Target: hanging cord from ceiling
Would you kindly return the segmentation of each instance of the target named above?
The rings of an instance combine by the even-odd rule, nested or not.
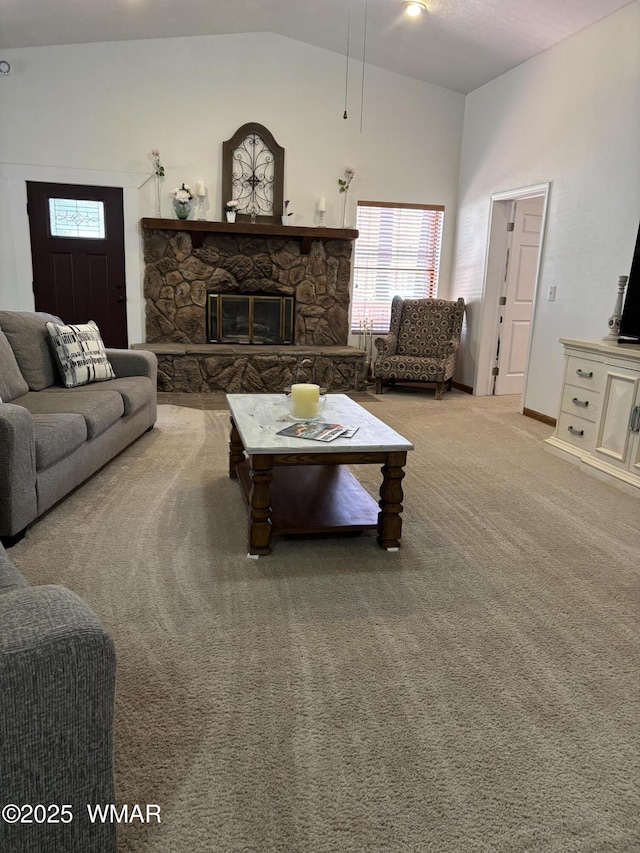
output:
[[[347,33],[346,56],[345,87],[344,108],[343,119],[348,119],[347,108],[348,89],[349,71],[350,36],[351,22],[351,16],[352,0],[349,0],[348,7],[348,20]]]
[[[364,97],[365,79],[366,57],[367,29],[368,7],[368,0],[365,0],[364,26],[363,41],[363,60],[362,75],[361,94],[360,117],[360,133],[362,133],[363,121],[363,109]]]
[[[362,69],[361,92],[360,117],[360,131],[362,134],[363,124],[363,111],[365,84],[366,62],[367,36],[368,12],[368,0],[365,0],[364,5],[363,47],[362,52]],[[349,80],[350,58],[350,40],[352,12],[352,0],[349,0],[348,7],[347,37],[346,50],[345,82],[344,105],[343,119],[348,119],[348,112],[347,108]]]

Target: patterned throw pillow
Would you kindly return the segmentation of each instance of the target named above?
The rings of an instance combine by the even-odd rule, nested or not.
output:
[[[60,325],[50,322],[46,324],[65,387],[70,388],[94,382],[115,378],[115,374],[107,356],[98,327],[94,321],[90,321],[86,324],[78,325]]]

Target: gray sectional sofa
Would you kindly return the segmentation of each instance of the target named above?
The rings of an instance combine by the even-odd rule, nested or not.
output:
[[[0,311],[0,536],[8,546],[22,535],[27,526],[154,425],[157,414],[157,358],[152,352],[107,349],[107,355],[117,378],[71,388],[63,386],[45,322],[63,323],[59,318],[44,313]]]
[[[113,641],[88,606],[70,590],[57,586],[30,586],[0,545],[0,802],[5,810],[0,821],[0,850],[15,853],[116,853],[115,824],[91,823],[86,805],[115,803],[113,759],[113,727],[116,665]],[[31,813],[28,806],[39,806]]]

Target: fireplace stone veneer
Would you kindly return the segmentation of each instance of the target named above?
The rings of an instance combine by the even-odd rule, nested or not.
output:
[[[365,351],[352,347],[256,346],[211,344],[207,345],[173,344],[164,343],[152,344],[134,344],[131,348],[150,350],[156,354],[158,361],[158,390],[164,392],[178,392],[199,393],[222,390],[228,393],[274,393],[283,391],[294,382],[314,382],[333,392],[346,392],[365,389]]]
[[[358,231],[280,226],[143,219],[142,226],[145,265],[144,292],[146,307],[146,343],[137,346],[155,351],[159,360],[159,391],[281,391],[298,373],[333,390],[356,390],[364,387],[365,353],[347,345],[352,246]],[[207,344],[207,293],[247,294],[275,294],[294,297],[294,345],[288,347],[253,344]]]

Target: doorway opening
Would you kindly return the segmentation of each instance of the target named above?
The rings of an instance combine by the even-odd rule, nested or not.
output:
[[[475,383],[476,393],[480,395],[519,395],[524,400],[542,253],[549,188],[549,183],[492,195],[485,275],[481,332]]]

